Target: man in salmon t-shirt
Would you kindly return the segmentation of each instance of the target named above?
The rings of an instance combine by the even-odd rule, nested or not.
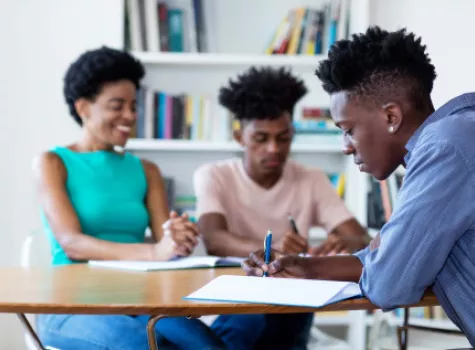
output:
[[[357,222],[338,195],[324,172],[316,168],[307,168],[288,158],[293,134],[292,114],[295,104],[308,92],[304,84],[285,69],[251,68],[226,87],[220,88],[219,103],[232,112],[240,123],[240,129],[235,131],[234,138],[244,148],[243,158],[231,159],[201,166],[194,174],[194,186],[197,199],[198,224],[209,254],[220,256],[234,256],[247,257],[251,252],[262,248],[267,229],[273,229],[273,248],[289,253],[329,254],[352,253],[367,246],[370,239],[363,227]],[[254,349],[305,349],[314,314],[267,315],[265,329]],[[329,233],[328,240],[318,247],[308,247],[308,229],[314,226],[321,226]],[[289,213],[295,220],[299,233],[293,232],[288,217]]]

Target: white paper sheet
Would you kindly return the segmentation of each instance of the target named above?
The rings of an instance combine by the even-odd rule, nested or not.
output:
[[[362,296],[358,284],[351,282],[281,278],[237,276],[224,275],[216,278],[203,287],[183,299],[196,300],[202,300],[222,302],[251,303],[293,306],[314,307],[320,307],[332,303],[350,298]]]

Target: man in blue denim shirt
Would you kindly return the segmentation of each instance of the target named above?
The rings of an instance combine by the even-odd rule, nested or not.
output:
[[[301,258],[293,256],[279,257],[269,265],[263,264],[260,251],[255,253],[243,265],[249,274],[259,275],[265,269],[275,276],[287,276],[307,278],[359,281],[363,294],[375,304],[386,310],[418,302],[427,288],[432,287],[440,303],[452,321],[464,332],[471,344],[475,346],[475,300],[473,293],[475,286],[475,93],[465,94],[454,98],[435,111],[430,96],[436,75],[435,70],[419,39],[404,30],[389,32],[373,27],[349,40],[339,41],[331,48],[328,59],[321,63],[316,73],[331,98],[331,108],[333,119],[344,132],[344,153],[352,156],[361,170],[380,180],[385,179],[401,164],[406,167],[406,176],[390,219],[370,246],[352,256]]]

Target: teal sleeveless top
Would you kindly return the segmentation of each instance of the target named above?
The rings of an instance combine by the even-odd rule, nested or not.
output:
[[[66,191],[78,217],[83,233],[99,239],[121,243],[139,243],[144,242],[146,228],[149,224],[149,215],[145,203],[147,188],[146,176],[140,159],[129,153],[120,154],[105,150],[90,152],[76,152],[64,147],[56,147],[52,151],[61,158],[67,172]],[[42,223],[51,245],[52,265],[69,264],[76,262],[69,259],[57,241],[43,212],[41,212]]]

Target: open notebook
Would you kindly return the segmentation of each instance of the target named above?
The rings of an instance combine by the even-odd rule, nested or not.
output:
[[[225,258],[213,256],[204,256],[200,257],[191,257],[181,258],[169,261],[159,261],[155,262],[145,261],[103,261],[99,260],[89,261],[89,265],[94,266],[119,269],[141,271],[168,270],[188,269],[199,268],[228,267],[240,267],[244,258],[232,257],[227,257]]]
[[[208,284],[189,295],[183,298],[190,300],[203,300],[221,302],[250,303],[292,306],[313,307],[319,307],[350,298],[361,297],[361,291],[358,284],[351,282],[347,282],[285,278],[272,278],[224,275],[214,279]]]

